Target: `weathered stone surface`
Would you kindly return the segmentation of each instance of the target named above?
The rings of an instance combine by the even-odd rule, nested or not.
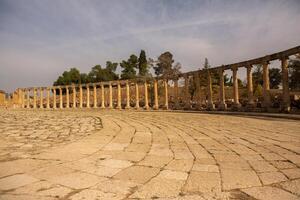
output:
[[[14,175],[0,179],[0,190],[8,190],[17,188],[31,183],[36,182],[39,180],[26,174],[17,174],[15,175]]]
[[[264,187],[255,187],[246,189],[242,189],[242,191],[253,197],[257,199],[272,200],[284,200],[282,199],[294,200],[299,199],[298,197],[292,194],[280,189],[275,187],[266,186]]]
[[[243,117],[184,113],[117,111],[90,109],[91,110],[42,111],[0,110],[0,199],[97,199],[132,199],[136,198],[157,199],[245,199],[249,198],[266,199],[288,199],[299,198],[299,184],[300,172],[298,151],[300,143],[300,137],[298,133],[300,126],[297,121],[264,118],[264,120]],[[279,130],[285,131],[283,135]]]

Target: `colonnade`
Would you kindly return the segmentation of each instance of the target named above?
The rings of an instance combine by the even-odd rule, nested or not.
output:
[[[125,87],[125,96],[126,100],[125,109],[135,108],[137,109],[141,108],[140,105],[140,101],[141,97],[144,101],[143,105],[144,104],[143,108],[147,110],[150,109],[149,100],[149,84],[152,83],[156,89],[154,91],[155,102],[152,107],[155,109],[159,109],[158,94],[158,80],[153,80],[149,81],[145,80],[142,82],[132,82],[128,81],[114,81],[101,83],[89,84],[84,84],[61,86],[46,87],[34,88],[36,87],[22,89],[22,108],[26,108],[43,109],[43,108],[50,109],[81,108],[111,108],[122,109],[122,96],[123,98],[122,91]],[[165,101],[164,106],[167,110],[168,106],[168,85],[166,80],[161,81],[165,87],[164,91],[164,95]],[[135,88],[135,105],[131,106],[130,90],[131,86]],[[116,89],[117,95],[116,99],[118,105],[114,106],[113,93]],[[90,89],[92,88],[93,93],[92,98],[93,96],[92,105],[90,100],[91,96]],[[108,103],[106,103],[106,96],[105,92],[108,88]],[[143,86],[143,97],[140,96],[141,91],[141,87],[139,86]],[[101,101],[98,105],[98,95],[101,95]],[[96,91],[100,88],[100,94]],[[70,95],[72,95],[72,101],[70,101]],[[84,94],[84,87],[86,92]],[[36,100],[39,99],[39,102]],[[44,95],[46,92],[46,96]],[[77,97],[77,93],[79,94]]]
[[[211,110],[228,110],[226,98],[224,82],[224,73],[227,69],[232,71],[232,84],[233,102],[231,106],[232,110],[241,110],[241,105],[239,96],[238,79],[238,70],[242,68],[246,68],[247,92],[247,110],[253,110],[256,105],[254,98],[253,90],[252,69],[254,65],[262,65],[263,77],[263,100],[261,106],[267,111],[272,105],[270,91],[269,68],[270,61],[277,60],[281,60],[282,82],[282,93],[281,110],[286,111],[290,111],[289,79],[288,81],[288,60],[290,56],[300,52],[300,45],[291,49],[266,56],[242,62],[184,73],[176,77],[171,77],[172,84],[170,86],[168,80],[161,79],[133,80],[123,80],[90,84],[82,84],[63,86],[58,86],[20,89],[22,95],[21,100],[23,108],[46,109],[83,108],[105,108],[128,109],[132,108],[139,109],[141,108],[140,100],[143,99],[143,108],[147,110],[151,108],[156,110],[160,108],[170,109],[170,96],[173,96],[171,109],[191,109],[191,101],[189,91],[190,78],[192,77],[196,87],[196,95],[200,96],[201,87],[199,76],[205,76],[207,81],[205,85],[206,89],[206,94],[201,94],[205,97],[206,109]],[[218,101],[213,99],[212,80],[212,73],[219,73],[219,97]],[[184,79],[184,85],[179,85],[179,79]],[[173,87],[173,91],[172,95],[169,94],[169,87]],[[116,89],[116,98],[113,100],[113,94]],[[159,95],[165,101],[159,101]],[[153,98],[149,104],[149,96]],[[148,91],[151,84],[152,91]],[[179,98],[179,91],[181,91],[181,98]],[[136,98],[129,98],[134,95]],[[134,87],[135,91],[130,90]],[[96,92],[101,89],[100,93]],[[184,102],[184,107],[181,106]],[[91,100],[91,93],[93,98]]]

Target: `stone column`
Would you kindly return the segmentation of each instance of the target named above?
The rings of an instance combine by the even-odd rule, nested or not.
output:
[[[157,110],[159,108],[158,99],[158,80],[155,79],[154,82],[154,105],[153,109]]]
[[[148,85],[146,79],[144,83],[145,97],[145,105],[144,107],[147,111],[149,109],[148,94]]]
[[[211,76],[209,70],[207,70],[207,91],[208,95],[207,104],[207,108],[208,110],[212,110],[215,109],[215,106],[213,102],[212,96],[213,94],[212,89]]]
[[[121,109],[122,108],[121,105],[121,99],[122,101],[121,96],[121,85],[119,81],[118,80],[117,87],[117,109]]]
[[[109,108],[113,108],[113,96],[112,91],[113,93],[112,89],[112,85],[110,81],[109,84]]]
[[[37,89],[35,88],[33,88],[33,107],[34,109],[37,108],[37,104],[36,106],[37,100],[36,102],[37,98],[37,96],[36,92],[37,94]]]
[[[237,70],[239,70],[235,67],[232,68],[233,78],[233,88],[234,100],[233,109],[237,110],[238,109],[242,106],[241,105],[239,101],[239,96],[238,85]]]
[[[56,89],[57,88],[53,87],[53,109],[56,109]]]
[[[174,82],[174,94],[175,108],[178,109],[179,107],[179,98],[178,83],[178,79],[175,79]]]
[[[281,107],[282,111],[287,112],[291,111],[290,110],[290,101],[289,88],[288,71],[288,57],[285,57],[281,58],[282,76],[282,97],[283,95],[282,101],[283,99]]]
[[[50,109],[50,89],[48,86],[46,90],[47,90],[47,97],[46,108],[49,109]]]
[[[263,63],[263,95],[264,101],[263,99],[263,104],[262,106],[266,109],[270,107],[271,105],[270,88],[269,75],[269,71],[268,66],[269,62],[268,61]]]
[[[93,107],[96,108],[97,108],[97,85],[95,84],[93,84],[93,94],[94,100]]]
[[[136,95],[136,103],[135,108],[138,109],[140,108],[139,103],[139,87],[137,82],[135,83]]]
[[[129,109],[130,107],[130,88],[129,83],[130,82],[126,81],[126,109]]]
[[[105,108],[105,95],[104,97],[105,92],[104,89],[105,91],[104,85],[102,82],[101,87],[101,108]]]
[[[227,104],[225,102],[225,96],[224,81],[224,71],[223,69],[219,69],[219,75],[220,79],[219,86],[220,84],[219,91],[219,95],[220,101],[218,107],[219,110],[226,110],[227,106]]]
[[[60,98],[59,103],[60,101],[60,109],[63,109],[63,100],[62,89],[63,88],[59,87],[59,92]]]
[[[75,108],[76,108],[76,88],[74,84],[72,85],[73,99],[73,103],[72,107]]]
[[[40,103],[39,108],[43,108],[43,88],[38,89],[40,90],[39,94],[40,92]]]
[[[86,107],[89,108],[90,108],[90,95],[89,84],[86,84],[86,97],[87,95],[86,100]]]
[[[66,108],[67,108],[71,107],[69,106],[70,102],[69,93],[69,86],[66,86]]]
[[[82,108],[83,106],[83,93],[82,86],[80,83],[79,88],[79,108]]]
[[[30,108],[30,89],[27,89],[27,108]]]
[[[252,65],[249,65],[245,68],[247,68],[247,85],[248,101],[247,106],[249,109],[254,108],[253,90],[252,74]]]
[[[190,100],[189,95],[190,97],[189,92],[189,76],[187,75],[184,76],[185,82],[184,92],[185,108],[190,109],[191,105],[190,104]]]
[[[198,72],[197,71],[194,75],[194,79],[196,88],[195,93],[195,98],[197,102],[197,107],[200,108],[201,108],[201,93],[200,78],[200,73]]]
[[[168,109],[168,81],[166,80],[162,81],[164,82],[164,87],[165,91],[164,95],[165,93],[165,106],[164,104],[165,109]]]
[[[22,91],[22,108],[25,108],[25,94],[26,90],[24,88]]]

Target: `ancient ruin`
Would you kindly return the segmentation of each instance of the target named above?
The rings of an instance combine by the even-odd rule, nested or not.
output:
[[[282,78],[282,85],[281,104],[277,111],[290,112],[290,96],[288,82],[288,60],[290,56],[300,53],[300,46],[298,46],[287,50],[258,58],[236,63],[214,67],[207,70],[201,70],[193,71],[181,74],[180,76],[170,80],[154,79],[120,80],[120,81],[103,82],[91,84],[82,84],[63,86],[35,87],[21,88],[17,89],[13,96],[13,103],[15,107],[28,108],[44,108],[51,109],[78,108],[99,108],[114,108],[119,109],[140,108],[141,104],[140,100],[143,100],[142,107],[147,110],[151,108],[156,110],[161,108],[166,109],[191,109],[188,89],[191,78],[196,84],[196,95],[201,96],[204,100],[196,102],[196,107],[204,106],[206,110],[227,110],[223,76],[225,70],[231,70],[233,75],[233,102],[230,110],[245,111],[250,111],[257,110],[257,106],[253,98],[252,67],[257,64],[263,64],[263,100],[260,111],[271,111],[272,104],[270,95],[269,64],[270,61],[281,60]],[[239,100],[239,93],[237,71],[241,68],[247,68],[247,91],[248,97],[247,104],[242,106]],[[219,92],[219,98],[214,100],[210,75],[213,71],[217,71],[220,75]],[[203,91],[199,82],[199,76],[206,76],[207,80],[206,89]],[[178,81],[183,79],[183,87],[182,96],[179,95]],[[158,91],[158,87],[163,87],[163,94],[159,98]],[[173,92],[172,95],[168,94],[171,88]],[[169,105],[172,100],[172,106]],[[150,93],[150,85],[152,89]]]

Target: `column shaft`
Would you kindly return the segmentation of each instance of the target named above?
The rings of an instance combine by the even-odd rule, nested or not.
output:
[[[39,91],[40,95],[40,103],[39,107],[42,108],[43,108],[43,88],[40,88],[40,93]]]
[[[165,109],[168,109],[168,81],[166,80],[164,80],[164,84],[165,94],[164,92],[165,96]]]
[[[174,98],[175,104],[175,108],[178,109],[179,107],[179,98],[178,83],[178,79],[175,79],[174,82],[174,96],[175,100]]]
[[[290,110],[290,101],[289,88],[288,71],[288,58],[285,57],[281,59],[282,75],[282,91],[283,99],[281,107],[282,107],[282,111],[289,112]]]
[[[66,108],[67,108],[71,107],[69,106],[70,104],[69,91],[69,86],[66,86]]]
[[[93,86],[93,94],[94,100],[93,107],[96,108],[97,108],[97,87],[95,83]]]
[[[135,107],[137,110],[140,106],[139,105],[139,88],[138,83],[135,83],[136,97],[136,103]]]
[[[26,90],[24,88],[22,91],[22,108],[25,108],[25,94]]]
[[[75,85],[72,85],[72,89],[73,95],[72,93],[73,97],[73,106],[72,104],[73,108],[76,108],[76,89]]]
[[[83,92],[82,85],[80,85],[79,88],[79,108],[82,108],[83,106]]]
[[[130,86],[128,80],[126,83],[126,108],[129,109],[130,107]]]
[[[240,107],[241,107],[239,100],[238,82],[237,74],[237,70],[238,70],[235,66],[233,69],[232,67],[233,79],[233,88],[234,98],[234,102],[233,109],[235,109],[235,110],[239,108]]]
[[[53,109],[56,109],[56,89],[54,86],[53,91]]]
[[[113,94],[111,93],[113,93],[112,89],[112,85],[110,81],[109,86],[109,108],[113,108]]]
[[[148,110],[149,109],[148,94],[148,85],[146,80],[144,83],[144,88],[145,92],[144,90],[145,94],[145,104],[144,108]]]
[[[30,108],[30,89],[27,89],[27,108]]]
[[[209,70],[207,70],[207,94],[208,92],[207,96],[208,94],[207,105],[207,109],[209,110],[213,110],[215,107],[214,102],[213,104],[212,94],[213,96],[212,89],[211,76]]]
[[[89,84],[87,84],[86,87],[86,107],[89,108],[90,108],[90,95]]]
[[[189,76],[185,75],[187,76],[184,76],[185,82],[184,92],[185,108],[189,109],[191,105],[190,104],[189,85]]]
[[[50,89],[48,86],[46,90],[47,90],[46,94],[47,92],[47,97],[46,108],[49,109],[50,109]]]
[[[102,82],[101,87],[101,108],[105,108],[105,97],[104,94],[105,96],[105,92],[104,89],[105,91],[104,85]]]
[[[227,107],[227,105],[225,101],[225,95],[224,80],[224,71],[225,70],[221,69],[219,71],[220,82],[219,83],[220,87],[219,85],[219,96],[220,100],[218,108],[220,110],[225,110]]]
[[[63,88],[59,87],[59,92],[60,98],[59,103],[60,101],[60,109],[64,108],[63,107],[63,100],[62,89]]]
[[[37,103],[36,105],[37,102],[36,99],[37,101],[37,89],[35,88],[33,88],[33,108],[36,108],[37,107]]]
[[[264,62],[263,65],[263,96],[264,100],[263,105],[264,108],[267,108],[271,106],[270,87],[269,76],[269,71],[268,66],[269,62]]]
[[[251,108],[252,107],[254,107],[253,91],[252,73],[252,67],[253,66],[249,65],[247,67],[247,86],[248,100],[248,104],[247,106]]]
[[[122,108],[121,105],[121,99],[122,101],[121,96],[121,86],[119,81],[118,80],[117,87],[117,109],[121,109]]]
[[[156,111],[159,107],[158,100],[158,80],[155,79],[154,82],[154,107],[153,107]]]

